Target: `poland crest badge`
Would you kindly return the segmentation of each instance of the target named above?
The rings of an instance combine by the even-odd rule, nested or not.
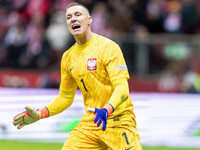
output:
[[[88,58],[87,65],[87,70],[90,71],[96,71],[97,69],[97,58]]]

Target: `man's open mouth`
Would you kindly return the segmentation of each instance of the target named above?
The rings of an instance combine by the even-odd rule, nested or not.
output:
[[[80,29],[80,25],[73,25],[72,28],[74,30]]]

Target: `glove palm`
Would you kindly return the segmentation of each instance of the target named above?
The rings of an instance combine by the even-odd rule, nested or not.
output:
[[[25,107],[26,111],[19,114],[15,117],[14,116],[14,120],[13,122],[14,126],[18,126],[17,125],[19,126],[16,128],[20,129],[26,125],[32,124],[33,123],[41,119],[41,112],[32,108],[28,106]]]

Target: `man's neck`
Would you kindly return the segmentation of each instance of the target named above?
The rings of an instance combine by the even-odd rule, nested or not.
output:
[[[86,43],[92,38],[93,34],[91,31],[83,35],[76,36],[74,37],[78,45],[82,45]]]

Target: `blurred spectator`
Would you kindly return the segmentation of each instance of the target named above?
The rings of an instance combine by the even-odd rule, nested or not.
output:
[[[54,4],[52,6],[53,9],[56,9],[54,11],[58,12],[56,11],[60,12],[60,11],[65,13],[66,9],[67,6],[71,3],[75,1],[76,0],[66,0],[68,1],[64,0],[54,0]]]
[[[112,34],[116,36],[118,36],[118,33],[125,32],[130,32],[131,28],[132,28],[133,22],[132,17],[133,19],[132,12],[131,14],[132,10],[127,6],[127,4],[120,0],[115,0],[115,2],[114,4],[112,0],[109,0],[109,4],[110,4],[112,10],[110,19],[109,19],[112,25]]]
[[[130,41],[124,42],[122,44],[123,49],[122,49],[127,65],[128,68],[130,72],[134,72],[136,74],[141,74],[141,72],[144,72],[143,68],[138,64],[142,61],[144,66],[145,65],[147,64],[145,63],[149,61],[149,56],[148,56],[151,50],[151,48],[149,44],[147,42],[148,37],[149,33],[147,28],[146,27],[142,25],[137,25],[139,26],[135,27],[135,34],[134,38],[135,38],[134,42],[128,42]],[[143,67],[147,69],[146,71],[148,71],[149,70],[145,66]]]
[[[48,66],[50,55],[50,47],[45,35],[45,28],[44,23],[43,16],[40,15],[40,13],[34,13],[34,15],[32,17],[31,21],[28,25],[27,30],[27,36],[28,40],[26,50],[22,57],[20,58],[21,60],[21,65],[25,67],[36,68],[43,68]]]
[[[5,45],[4,40],[6,33],[9,28],[9,23],[8,14],[7,16],[8,11],[6,9],[3,5],[0,5],[0,67],[2,67],[6,65],[6,59],[7,53]]]
[[[19,13],[22,18],[27,21],[29,21],[30,16],[27,11],[27,6],[29,1],[27,0],[13,0],[12,6],[14,11],[15,10],[18,14]]]
[[[94,32],[103,36],[110,37],[111,37],[111,29],[108,25],[109,13],[108,8],[105,3],[101,2],[97,3],[94,7],[93,12],[92,10],[91,16],[93,17],[92,30]]]
[[[9,27],[9,21],[8,10],[2,5],[0,5],[0,29],[1,33],[4,33],[4,34],[1,35],[5,35],[5,32],[6,32]]]
[[[183,3],[183,7],[181,13],[182,17],[182,21],[181,23],[182,27],[180,28],[182,28],[182,32],[185,33],[195,33],[198,19],[199,15],[198,17],[197,5],[196,5],[194,0],[184,0]]]
[[[147,4],[146,17],[146,25],[149,30],[149,32],[154,33],[158,33],[163,32],[162,21],[162,1],[158,0],[150,0],[150,2],[149,0]]]
[[[51,18],[50,24],[47,29],[46,32],[47,38],[50,44],[53,49],[59,51],[59,50],[63,50],[67,45],[71,37],[68,31],[66,24],[65,17],[65,13],[64,13],[60,11],[53,14]]]
[[[173,33],[179,33],[181,30],[181,18],[182,20],[181,10],[182,4],[181,6],[181,1],[177,0],[172,0],[170,1],[166,1],[166,3],[164,5],[165,9],[164,10],[164,19],[163,24],[165,25],[163,25],[166,32]]]
[[[11,0],[0,0],[0,5],[4,7],[4,8],[11,9],[12,7],[13,1]]]
[[[13,23],[9,29],[5,37],[5,43],[7,51],[7,58],[6,56],[7,61],[6,64],[10,67],[20,68],[20,64],[19,59],[21,55],[26,47],[27,41],[27,35],[25,31],[26,29],[26,24],[18,18],[18,21],[14,22]]]
[[[189,66],[184,75],[183,74],[183,78],[181,88],[181,92],[188,93],[200,93],[200,65],[199,67],[200,61],[200,53],[194,53],[187,62],[189,62]]]
[[[36,13],[40,14],[40,15],[46,19],[46,18],[48,15],[50,11],[51,5],[51,0],[29,0],[29,2],[28,2],[26,10],[28,15],[30,18],[31,20],[32,15],[34,15]]]

